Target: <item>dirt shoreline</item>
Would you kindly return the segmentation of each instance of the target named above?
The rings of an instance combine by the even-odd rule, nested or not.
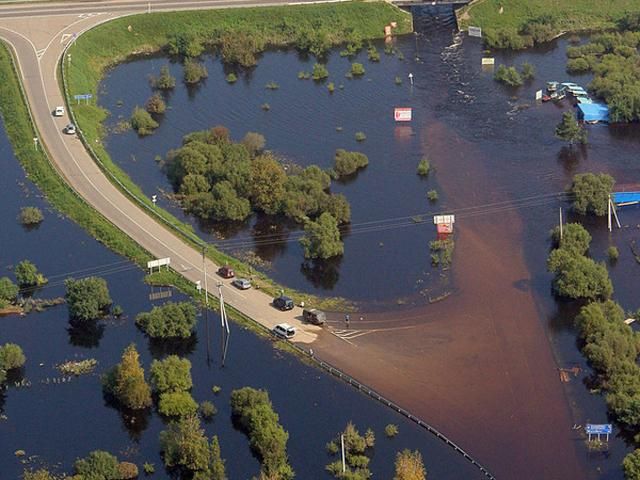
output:
[[[522,247],[523,224],[517,210],[500,213],[499,223],[490,217],[469,218],[456,224],[456,250],[454,255],[453,274],[457,291],[445,301],[403,312],[367,314],[362,322],[355,314],[349,329],[358,332],[340,339],[326,334],[318,343],[317,351],[321,356],[440,429],[486,466],[499,479],[574,479],[587,477],[584,467],[578,460],[576,448],[577,437],[571,429],[573,422],[568,402],[558,376],[557,367],[533,293],[527,286],[530,278]],[[431,139],[428,150],[436,165],[439,185],[454,201],[447,202],[450,208],[506,200],[486,186],[493,184],[471,146],[441,124],[430,121],[423,138]],[[338,322],[332,325],[338,333],[345,326]]]

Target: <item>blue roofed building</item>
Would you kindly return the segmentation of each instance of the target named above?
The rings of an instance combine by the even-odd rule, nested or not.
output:
[[[577,105],[577,120],[589,123],[596,123],[600,122],[609,123],[609,110],[607,105],[599,103],[581,103]]]

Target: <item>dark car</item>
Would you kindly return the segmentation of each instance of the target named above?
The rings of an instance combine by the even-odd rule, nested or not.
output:
[[[306,322],[316,325],[321,325],[325,323],[326,317],[325,313],[317,309],[303,309],[303,317]]]
[[[278,310],[285,311],[290,310],[294,308],[294,304],[293,300],[289,297],[283,295],[274,299],[273,302],[274,307],[280,309]]]
[[[233,270],[230,266],[226,265],[219,268],[217,272],[221,277],[226,278],[232,278],[236,275],[235,274]]]

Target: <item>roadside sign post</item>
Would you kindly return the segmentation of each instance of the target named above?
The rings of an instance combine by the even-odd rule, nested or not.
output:
[[[167,258],[158,259],[150,261],[147,262],[147,268],[149,269],[150,273],[152,273],[154,268],[157,267],[159,272],[161,266],[166,266],[168,271],[168,269],[170,264],[170,257],[165,257]]]
[[[413,74],[409,72],[408,77],[410,81],[410,83],[413,87],[414,82],[413,78],[414,78]]]
[[[468,28],[468,35],[469,37],[473,37],[482,38],[482,30],[480,27],[470,26]]]
[[[155,207],[157,200],[157,196],[158,195],[154,194],[151,196],[151,200]]]
[[[609,436],[612,432],[612,424],[587,424],[585,430],[588,435],[588,440],[591,441],[591,435],[596,435],[599,442],[601,435],[606,435],[606,440],[608,443]]]
[[[33,137],[34,147],[34,148],[37,152],[38,148],[38,137]]]
[[[81,94],[79,95],[74,95],[74,97],[77,101],[78,105],[80,102],[80,100],[86,100],[86,104],[88,104],[90,99],[92,98],[92,94]]]
[[[412,119],[412,108],[408,107],[396,107],[394,110],[394,120],[397,122],[410,122]]]

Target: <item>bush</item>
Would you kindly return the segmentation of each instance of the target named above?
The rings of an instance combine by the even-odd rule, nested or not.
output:
[[[106,314],[109,307],[112,303],[107,284],[104,279],[96,277],[90,277],[78,280],[69,277],[65,282],[66,291],[65,298],[68,305],[69,313],[71,318],[84,321],[96,319]]]
[[[394,81],[396,85],[401,85],[402,83],[402,78],[398,76],[395,76],[395,77]]]
[[[139,474],[139,470],[136,464],[128,462],[120,462],[118,465],[119,476],[119,480],[128,480],[137,478]]]
[[[418,164],[417,170],[417,174],[421,176],[426,176],[429,174],[430,168],[430,164],[429,160],[425,157],[426,158],[422,158]]]
[[[22,367],[26,362],[26,358],[20,346],[12,343],[5,343],[0,349],[0,370],[9,370]]]
[[[145,408],[151,406],[151,390],[144,377],[144,371],[140,364],[139,357],[135,344],[130,344],[123,352],[120,363],[116,365],[105,374],[102,379],[103,387],[106,393],[112,396],[125,407],[136,410]]]
[[[623,461],[623,467],[625,478],[627,480],[640,480],[640,449],[637,449],[632,452],[626,455]]]
[[[183,57],[199,57],[204,51],[204,47],[200,38],[192,33],[186,32],[174,33],[169,37],[167,47],[168,53],[171,55],[179,55]]]
[[[567,64],[566,69],[568,73],[574,73],[576,74],[589,72],[591,70],[591,66],[588,61],[584,58],[580,57],[581,58],[572,59],[568,60]]]
[[[341,149],[337,149],[335,156],[335,163],[333,169],[335,173],[338,177],[350,175],[367,166],[369,162],[368,158],[365,154],[358,152],[352,152]]]
[[[143,471],[144,471],[146,475],[150,475],[154,473],[155,473],[155,466],[153,463],[145,462],[143,465]]]
[[[202,80],[208,77],[208,73],[206,68],[204,64],[188,59],[184,63],[184,82],[189,85],[197,84]]]
[[[154,88],[162,90],[170,90],[174,88],[176,84],[176,79],[170,73],[169,67],[165,65],[160,68],[160,76],[152,79],[152,84]]]
[[[380,55],[375,46],[371,45],[370,45],[367,50],[368,56],[369,61],[374,62],[379,62],[380,60]]]
[[[194,327],[196,323],[196,310],[193,304],[189,302],[173,303],[175,302],[169,302],[159,307],[155,307],[149,312],[143,312],[137,315],[136,320],[136,324],[148,335],[153,338],[187,338],[191,336]]]
[[[146,110],[136,106],[133,111],[130,121],[131,126],[139,135],[143,136],[152,134],[155,129],[159,127],[159,124],[151,116]]]
[[[264,49],[265,45],[264,41],[256,35],[251,35],[243,32],[237,31],[224,33],[220,35],[218,43],[222,59],[225,63],[232,64],[238,64],[244,67],[251,67],[257,65],[257,59],[256,54],[260,52]]]
[[[12,282],[8,277],[2,277],[0,280],[0,304],[14,303],[16,301],[19,290],[19,287]]]
[[[435,240],[430,242],[429,246],[431,253],[432,265],[435,266],[442,264],[445,268],[451,265],[455,244],[453,238],[449,237],[442,240]]]
[[[20,288],[26,288],[45,285],[48,281],[38,270],[34,264],[27,260],[24,260],[19,262],[15,268],[14,273],[18,284]]]
[[[614,262],[618,260],[619,256],[619,250],[614,246],[610,246],[607,250],[607,256],[610,262]]]
[[[317,81],[320,81],[325,79],[328,78],[329,74],[325,64],[316,63],[313,67],[312,74],[312,78]]]
[[[214,404],[210,401],[204,401],[200,403],[199,410],[201,417],[208,420],[214,417],[217,413],[217,409]]]
[[[274,81],[270,81],[272,82],[267,83],[265,87],[267,89],[271,90],[275,90],[279,89],[279,84],[278,84]]]
[[[331,83],[328,83],[327,88],[329,92],[329,93],[333,93],[335,90],[335,84],[333,82],[329,82]]]
[[[385,435],[390,438],[395,437],[399,432],[398,426],[394,424],[387,424],[385,428]]]
[[[432,189],[427,192],[427,197],[430,202],[437,202],[439,198],[438,192],[436,190]]]
[[[237,81],[237,77],[235,73],[231,72],[226,77],[226,79],[227,83],[232,84],[236,82]]]
[[[158,410],[162,415],[169,416],[185,416],[195,414],[198,409],[198,405],[189,393],[184,391],[175,391],[171,392],[162,393],[159,398]]]
[[[507,67],[502,64],[498,66],[494,75],[494,79],[499,82],[507,85],[513,87],[521,86],[523,84],[523,80],[521,76],[514,67]]]
[[[573,207],[576,212],[583,215],[588,213],[598,216],[606,215],[609,196],[615,182],[614,178],[607,174],[583,173],[585,174],[576,174],[573,178],[571,189],[574,199]]]
[[[362,76],[366,73],[365,72],[364,66],[360,63],[352,63],[350,72],[352,76]]]
[[[172,392],[187,391],[192,388],[191,363],[188,359],[182,359],[175,355],[171,355],[162,360],[154,360],[151,365],[150,372],[150,382],[154,390],[159,393]]]
[[[149,113],[160,114],[164,113],[166,109],[166,105],[161,95],[156,93],[147,100],[145,107]]]
[[[416,451],[411,451],[406,449],[397,454],[395,464],[395,473],[394,480],[426,480],[427,474],[420,452]]]
[[[344,252],[344,246],[340,237],[337,220],[330,214],[325,212],[321,214],[317,221],[308,221],[304,227],[305,235],[299,240],[304,250],[305,258],[314,258],[327,259],[333,257],[342,255]]]
[[[362,142],[366,140],[366,134],[363,132],[356,132],[355,135],[355,140],[358,142]]]
[[[19,219],[22,225],[35,225],[40,223],[43,221],[44,217],[41,210],[36,207],[23,207],[20,212]]]
[[[118,466],[120,464],[115,456],[105,451],[96,450],[91,452],[86,458],[76,460],[74,466],[75,472],[83,478],[94,480],[121,480],[120,473]]]
[[[527,62],[526,62],[522,64],[521,71],[521,75],[523,80],[526,81],[532,80],[535,76],[535,69],[533,65]]]

